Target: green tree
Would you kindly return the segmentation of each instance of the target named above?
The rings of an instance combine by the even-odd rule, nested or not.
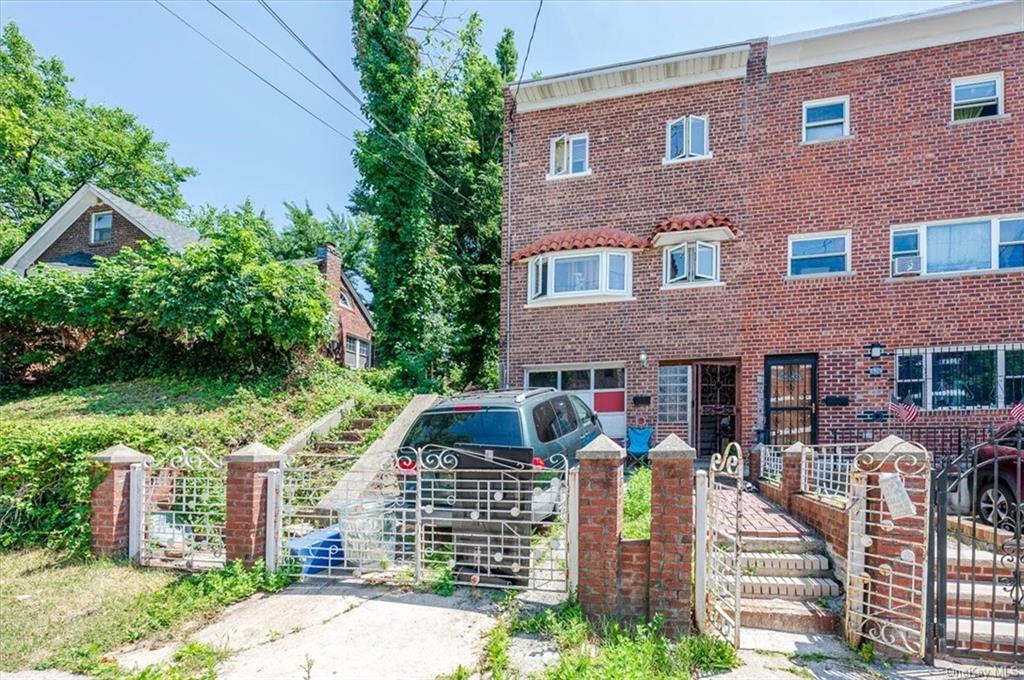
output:
[[[70,94],[70,80],[60,59],[39,57],[12,21],[5,25],[0,40],[0,259],[6,258],[82,184],[89,181],[170,218],[186,206],[179,186],[196,172],[193,168],[181,166],[168,156],[168,143],[156,140],[153,132],[124,110],[91,104]]]
[[[234,228],[245,228],[252,232],[258,244],[269,253],[277,253],[281,247],[280,238],[271,221],[264,210],[257,212],[251,200],[248,198],[234,209],[224,208],[220,209],[208,204],[186,210],[183,216],[183,221],[199,231],[204,238],[215,238]]]

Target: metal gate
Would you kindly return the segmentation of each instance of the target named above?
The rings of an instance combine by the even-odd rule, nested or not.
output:
[[[933,467],[933,499],[931,511],[934,538],[931,555],[934,588],[929,590],[929,610],[933,621],[930,652],[1024,663],[1024,555],[1024,426],[1007,424],[987,439],[956,456],[936,457]]]
[[[569,503],[568,466],[564,457],[544,465],[526,449],[428,446],[375,456],[335,457],[303,466],[287,465],[283,471],[281,513],[281,565],[309,577],[353,578],[387,582],[427,582],[442,590],[459,585],[567,592],[570,559],[566,533]]]
[[[742,448],[734,442],[728,445],[724,452],[712,456],[708,478],[707,542],[705,576],[706,582],[705,630],[721,637],[739,648],[740,640],[741,575],[740,556],[742,549],[742,505],[744,464]]]

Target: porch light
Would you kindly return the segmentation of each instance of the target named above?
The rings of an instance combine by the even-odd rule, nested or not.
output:
[[[639,362],[642,368],[648,368],[648,354],[642,350],[639,354]]]

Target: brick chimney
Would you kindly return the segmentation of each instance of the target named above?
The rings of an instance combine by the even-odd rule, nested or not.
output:
[[[327,291],[333,306],[337,310],[340,304],[341,275],[342,267],[341,258],[333,243],[327,243],[317,248],[316,255],[320,272],[326,279],[328,283]]]

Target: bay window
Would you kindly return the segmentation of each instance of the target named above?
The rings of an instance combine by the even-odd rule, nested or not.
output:
[[[591,298],[595,301],[602,301],[606,299],[627,297],[631,294],[632,276],[631,268],[632,258],[630,251],[601,249],[561,254],[539,255],[530,262],[528,288],[530,292],[529,301],[534,302],[549,300],[580,298]]]
[[[893,227],[891,239],[891,259],[895,260],[910,255],[920,257],[919,272],[923,274],[951,274],[1024,268],[1024,214],[1000,217],[987,217],[927,224]]]
[[[912,403],[926,410],[965,410],[1006,408],[1024,399],[1024,343],[1004,345],[896,350],[895,360],[895,399]]]

